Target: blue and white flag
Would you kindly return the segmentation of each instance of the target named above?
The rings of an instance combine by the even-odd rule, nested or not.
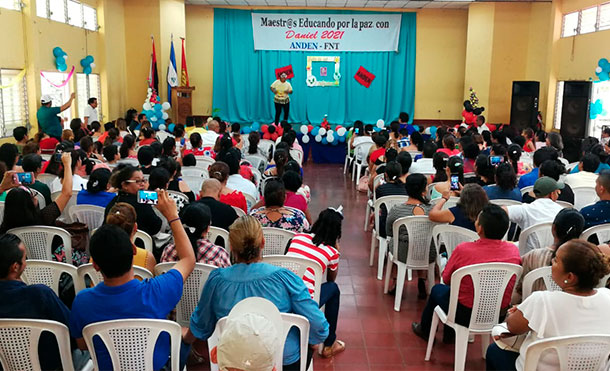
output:
[[[168,92],[168,101],[171,105],[171,93],[172,87],[178,87],[178,79],[176,67],[176,62],[174,49],[173,38],[171,42],[170,58],[170,62],[168,68],[167,74]]]

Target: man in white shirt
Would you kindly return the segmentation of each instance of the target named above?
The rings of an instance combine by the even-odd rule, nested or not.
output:
[[[210,147],[214,147],[217,139],[219,135],[219,123],[215,120],[211,120],[207,126],[207,132],[201,134],[202,142],[202,148]]]
[[[476,120],[477,128],[479,134],[481,134],[485,131],[491,131],[487,125],[485,123],[486,120],[484,115],[479,115]]]
[[[85,126],[89,126],[92,122],[97,121],[99,122],[99,118],[98,113],[96,109],[98,105],[97,98],[93,97],[92,97],[88,99],[88,103],[86,107],[85,106],[84,118],[84,122]]]
[[[508,214],[510,221],[515,223],[523,230],[535,225],[547,222],[552,222],[563,207],[555,202],[564,186],[564,184],[556,181],[552,178],[544,176],[536,180],[533,190],[536,200],[529,204],[516,205],[503,207]],[[545,246],[538,246],[538,237],[534,234],[530,236],[527,242],[528,251],[540,247],[547,247]]]
[[[422,152],[423,158],[421,158],[412,164],[409,170],[409,174],[419,173],[427,175],[432,175],[436,173],[436,171],[433,165],[433,156],[437,149],[437,147],[435,143],[431,141],[426,141],[423,146],[423,150]]]
[[[600,160],[598,156],[592,153],[588,153],[583,156],[578,166],[579,171],[575,173],[568,174],[565,179],[565,183],[572,187],[572,188],[585,186],[588,187],[595,187],[597,178],[598,176],[595,172],[599,166]]]

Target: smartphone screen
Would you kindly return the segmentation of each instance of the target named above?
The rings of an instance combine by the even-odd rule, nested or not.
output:
[[[355,134],[359,134],[359,129],[357,128],[355,128],[354,131]]]
[[[457,175],[453,175],[452,173],[450,180],[451,187],[449,188],[453,191],[459,190],[459,176]]]
[[[17,183],[24,184],[30,184],[34,183],[33,174],[30,172],[20,172],[15,174]]]
[[[504,159],[503,156],[490,156],[490,163],[492,166],[496,166],[503,162]]]
[[[57,162],[61,163],[62,152],[59,151],[57,152],[53,155],[54,157],[55,162]]]
[[[138,193],[138,203],[145,204],[153,205],[157,205],[158,201],[158,196],[157,192],[153,191],[139,190]]]

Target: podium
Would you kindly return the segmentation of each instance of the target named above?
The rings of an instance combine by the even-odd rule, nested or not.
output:
[[[192,91],[195,90],[195,86],[186,87],[181,86],[172,88],[172,108],[171,112],[172,122],[177,125],[178,124],[182,124],[186,126],[186,119],[188,116],[192,116]]]

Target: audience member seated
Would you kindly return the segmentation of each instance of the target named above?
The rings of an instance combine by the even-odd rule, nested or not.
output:
[[[151,172],[148,178],[148,191],[154,191],[158,189],[162,189],[167,190],[170,179],[170,173],[165,168],[159,167],[154,167]],[[183,206],[178,204],[179,210]]]
[[[320,264],[326,279],[321,287],[319,307],[325,306],[324,312],[329,325],[329,335],[324,342],[322,354],[325,358],[329,358],[345,350],[345,343],[335,337],[339,311],[340,291],[335,281],[338,274],[340,251],[339,240],[341,236],[341,225],[343,217],[340,209],[328,208],[322,211],[313,225],[309,233],[296,234],[290,244],[286,255],[305,258],[315,261]],[[313,298],[315,281],[313,271],[308,269],[303,278],[303,280]]]
[[[434,179],[435,184],[432,188],[431,199],[436,199],[440,197],[445,192],[451,190],[451,175],[458,175],[460,185],[464,184],[463,169],[463,160],[456,156],[448,158],[447,165],[445,168],[445,177],[441,179],[438,175],[443,175],[438,172]]]
[[[552,222],[556,216],[563,207],[555,202],[558,198],[564,186],[563,183],[556,181],[549,177],[542,177],[535,181],[533,190],[536,200],[529,204],[513,205],[507,207],[503,207],[508,214],[510,221],[517,224],[523,230],[535,225],[547,222]],[[529,250],[537,248],[535,238],[529,238],[527,245]]]
[[[20,167],[16,165],[18,161],[19,157],[19,153],[18,149],[16,145],[12,143],[5,143],[0,146],[0,161],[5,163],[8,171],[12,170],[19,171]]]
[[[217,161],[208,168],[210,178],[217,179],[221,183],[222,187],[220,198],[220,202],[242,209],[243,211],[247,213],[248,206],[245,197],[242,192],[237,191],[227,187],[227,184],[230,170],[228,165],[221,161]]]
[[[140,134],[143,138],[139,143],[140,146],[147,146],[158,140],[155,137],[155,131],[151,128],[143,128],[140,133]]]
[[[415,162],[411,165],[410,172],[411,173],[433,174],[436,172],[433,163],[433,157],[436,152],[437,148],[436,144],[428,139],[423,145],[422,158],[419,159],[415,158]]]
[[[601,224],[610,223],[610,170],[603,170],[596,179],[595,184],[595,190],[600,200],[595,203],[595,204],[582,208],[581,212],[585,220],[585,229]]]
[[[155,154],[153,149],[149,146],[143,146],[138,149],[137,156],[138,161],[140,165],[140,169],[144,175],[150,175],[153,168],[152,164],[155,158]]]
[[[176,206],[169,198],[166,191],[159,191],[157,208],[170,223],[179,259],[170,271],[149,280],[140,281],[134,278],[133,265],[133,245],[128,234],[121,228],[115,225],[107,224],[99,228],[90,241],[90,250],[94,268],[102,273],[104,281],[94,287],[80,292],[75,298],[70,317],[70,331],[81,349],[87,349],[82,334],[83,328],[92,323],[110,320],[138,318],[166,319],[182,296],[183,284],[194,268],[195,258],[187,236],[178,216]],[[167,364],[170,352],[169,336],[163,332],[157,341],[153,358],[154,369],[160,369]],[[110,355],[101,340],[96,338],[94,341],[97,361],[100,369],[112,369]],[[185,365],[189,347],[183,345],[181,351],[181,369]]]
[[[488,370],[524,370],[525,351],[534,341],[561,336],[593,334],[610,335],[610,324],[607,320],[607,314],[610,307],[610,291],[606,289],[595,289],[601,278],[610,272],[608,257],[604,256],[596,245],[581,240],[571,240],[558,247],[552,266],[552,277],[556,284],[561,287],[561,291],[538,291],[533,293],[519,305],[510,309],[506,322],[509,336],[528,334],[521,345],[519,353],[501,350],[495,343],[487,349],[486,361]],[[556,352],[544,352],[538,364],[548,369],[560,369]]]
[[[386,149],[386,145],[389,139],[387,131],[381,131],[373,135],[373,139],[374,145],[370,147],[369,154],[369,162],[368,164],[369,168],[372,168],[376,161],[385,154]]]
[[[67,205],[72,195],[72,175],[71,164],[72,158],[70,152],[64,152],[61,157],[61,161],[63,165],[64,177],[64,181],[62,185],[61,193],[55,201],[45,206],[43,209],[39,209],[38,201],[29,188],[15,184],[13,180],[14,172],[6,172],[1,186],[0,190],[11,188],[6,197],[3,220],[0,226],[0,233],[4,233],[13,228],[33,226],[55,226],[55,223]],[[84,263],[88,262],[88,257],[86,252],[73,248],[72,255],[73,264],[77,266]],[[52,248],[53,259],[60,262],[65,262],[65,253],[63,248],[63,244],[54,244]]]
[[[118,149],[118,147],[114,145],[110,145],[103,148],[103,155],[105,160],[108,165],[116,165],[120,157]]]
[[[496,167],[495,180],[495,185],[484,186],[483,188],[487,194],[489,200],[500,199],[508,199],[521,202],[522,197],[520,190],[517,186],[517,177],[511,164],[505,163],[501,163]]]
[[[536,150],[536,146],[534,142],[535,138],[534,136],[534,132],[531,128],[527,128],[522,131],[522,136],[525,137],[526,141],[524,146],[523,147],[523,151],[528,152],[528,153],[533,152]]]
[[[597,174],[604,170],[610,170],[610,165],[608,164],[608,160],[609,156],[605,149],[606,148],[610,149],[607,145],[597,144],[593,144],[588,151],[583,151],[583,157],[585,153],[590,153],[598,156],[600,160],[600,163],[595,172]],[[576,166],[571,169],[570,173],[576,173],[580,171],[580,166]]]
[[[594,186],[597,176],[596,171],[600,164],[600,160],[598,156],[591,153],[586,153],[582,158],[579,164],[578,163],[579,172],[568,174],[565,178],[564,182],[572,187],[590,187]]]
[[[447,223],[474,231],[476,231],[475,222],[479,214],[484,207],[488,203],[488,199],[487,195],[482,187],[476,184],[467,184],[459,192],[447,190],[442,194],[442,198],[437,202],[429,213],[429,217],[432,222],[441,223]],[[443,209],[443,205],[449,200],[449,198],[458,194],[460,198],[456,206],[447,209]]]
[[[205,156],[212,157],[211,150],[212,149],[208,149],[207,154],[205,150],[202,145],[201,133],[195,132],[190,134],[189,138],[190,148],[184,147],[183,156],[191,154],[195,156]]]
[[[208,206],[211,211],[212,218],[211,225],[225,230],[229,230],[229,226],[237,219],[237,215],[234,209],[229,205],[220,201],[222,185],[217,179],[208,179],[203,182],[200,194],[200,198],[198,202]]]
[[[123,142],[120,146],[119,150],[120,158],[123,159],[129,158],[132,159],[137,159],[138,155],[135,149],[136,144],[135,137],[130,134],[123,137]],[[112,141],[109,143],[104,142],[104,146],[112,144],[116,145],[116,141],[114,144]]]
[[[51,137],[45,133],[41,132],[40,132],[35,135],[34,141],[38,142],[38,143],[42,152],[46,154],[53,153],[59,141],[56,137]]]
[[[550,266],[558,248],[565,243],[573,239],[578,239],[584,229],[585,220],[581,214],[575,209],[569,208],[564,208],[556,216],[553,222],[552,231],[554,241],[551,246],[538,248],[530,251],[522,256],[522,262],[523,270],[513,293],[511,302],[516,305],[522,301],[522,289],[523,279],[527,274],[533,270],[541,267]],[[548,289],[541,279],[534,282],[532,291],[538,291]]]
[[[260,222],[263,227],[273,227],[299,233],[309,229],[309,223],[304,213],[300,210],[290,207],[285,206],[286,194],[286,190],[283,183],[277,180],[271,180],[266,183],[264,194],[264,207],[251,210],[250,214]]]
[[[27,265],[25,244],[18,237],[12,234],[2,234],[0,238],[0,295],[11,300],[1,300],[0,305],[0,317],[4,319],[32,319],[56,321],[68,326],[69,322],[70,311],[49,286],[41,284],[27,285],[22,281],[21,276]],[[62,365],[59,350],[55,336],[48,332],[43,332],[40,336],[40,340],[37,347],[41,370],[60,370]],[[74,369],[80,370],[88,360],[89,356],[87,352],[82,352],[74,347],[72,354]],[[6,337],[3,341],[10,341]]]
[[[422,136],[419,132],[414,132],[409,136],[407,129],[400,129],[401,136],[401,140],[409,139],[409,146],[401,148],[401,151],[416,152],[421,152],[423,149],[424,140]]]
[[[498,205],[488,204],[482,209],[475,222],[476,231],[480,239],[474,242],[465,242],[458,245],[453,251],[442,273],[442,277],[445,284],[438,284],[433,287],[428,301],[423,311],[420,323],[412,323],[412,329],[415,334],[427,341],[431,327],[434,309],[438,305],[447,313],[449,309],[451,276],[454,272],[463,267],[476,264],[501,262],[502,263],[521,264],[518,247],[512,243],[501,240],[509,228],[509,220],[507,215]],[[471,277],[466,277],[461,282],[459,293],[456,316],[455,320],[457,324],[468,327],[469,326],[474,296],[474,289]],[[509,308],[512,290],[515,284],[515,279],[513,276],[503,296],[502,305],[504,310]],[[450,342],[453,334],[449,327],[445,326],[444,342]]]
[[[156,235],[161,230],[162,220],[155,212],[152,205],[138,202],[138,191],[147,189],[147,181],[144,177],[143,173],[136,167],[130,165],[120,164],[113,173],[110,179],[110,185],[118,191],[118,195],[112,199],[105,209],[105,216],[106,218],[110,210],[116,203],[125,202],[131,205],[136,211],[138,228],[152,236]]]
[[[248,146],[246,151],[246,155],[259,155],[267,159],[269,158],[269,153],[265,153],[262,149],[258,147],[258,145],[260,141],[260,134],[258,131],[254,131],[249,134],[248,139]]]
[[[125,231],[129,236],[132,242],[133,252],[133,265],[141,267],[153,272],[156,261],[152,253],[142,248],[137,247],[133,242],[135,239],[135,235],[138,229],[136,212],[132,205],[122,202],[114,204],[105,220],[105,224],[116,225]]]
[[[202,146],[205,147],[214,147],[220,131],[219,122],[215,120],[212,120],[207,123],[207,131],[201,134]]]
[[[507,149],[506,154],[508,161],[513,167],[514,170],[517,175],[522,175],[532,171],[531,165],[527,165],[520,161],[519,161],[521,157],[522,153],[521,147],[517,144],[511,144]]]
[[[495,166],[490,165],[489,155],[482,153],[478,155],[475,161],[474,167],[475,177],[469,177],[464,179],[464,183],[468,184],[472,183],[477,184],[483,187],[489,185],[495,184]]]
[[[400,179],[404,184],[406,181],[406,179],[409,174],[409,171],[411,167],[412,163],[412,157],[410,153],[405,151],[402,151],[398,153],[396,160],[401,166],[401,168],[402,174],[400,175]]]
[[[92,172],[87,183],[86,189],[81,190],[77,195],[77,205],[93,205],[105,208],[112,200],[117,195],[114,193],[109,191],[111,187],[109,182],[111,175],[111,171],[106,168],[100,167]]]
[[[533,159],[534,169],[528,173],[521,176],[519,180],[518,187],[522,189],[529,186],[533,186],[537,179],[538,179],[539,173],[537,170],[541,165],[544,162],[548,160],[558,160],[558,152],[553,148],[548,146],[537,150],[534,152]]]
[[[556,181],[559,181],[561,176],[565,174],[566,170],[564,165],[561,161],[557,160],[545,160],[540,166],[538,170],[540,178],[545,176],[550,177]],[[561,192],[557,200],[560,201],[564,201],[574,205],[574,194],[570,186],[564,183],[564,187]],[[534,201],[535,197],[532,190],[529,192],[523,195],[523,202],[530,203]]]
[[[72,160],[71,165],[72,169],[73,177],[72,183],[74,191],[80,191],[86,189],[87,183],[87,175],[86,171],[87,167],[92,168],[92,164],[89,164],[90,161],[84,151],[80,149],[76,149],[71,152]]]
[[[392,207],[388,213],[386,224],[380,224],[381,228],[384,228],[388,239],[387,245],[390,250],[393,249],[393,239],[398,237],[398,251],[396,259],[402,262],[406,262],[408,251],[409,238],[407,230],[403,225],[399,230],[399,236],[394,236],[393,231],[393,225],[396,220],[403,217],[421,215],[428,215],[432,207],[429,201],[426,197],[427,193],[427,178],[422,174],[411,174],[407,177],[405,186],[407,194],[409,198],[406,202]],[[418,298],[426,298],[425,271],[417,271],[419,276],[418,283]],[[430,255],[430,262],[434,262],[436,258],[436,250],[431,244]]]
[[[460,153],[459,149],[456,149],[456,139],[452,134],[448,134],[443,137],[442,142],[443,140],[443,148],[441,148],[437,149],[437,152],[442,152],[446,154],[450,157],[454,156],[458,156],[461,154]]]
[[[384,179],[385,183],[378,186],[375,190],[375,199],[387,196],[406,196],[407,192],[405,185],[401,179],[402,167],[398,162],[392,161],[385,166],[385,170]],[[380,208],[379,222],[380,230],[376,232],[382,237],[386,238],[386,232],[385,228],[387,215],[388,211],[384,203]],[[374,219],[375,215],[371,215],[372,219]]]
[[[463,150],[464,160],[464,173],[475,173],[475,164],[476,160],[480,153],[479,145],[473,142],[471,142],[465,146]]]
[[[189,202],[195,202],[196,200],[194,191],[190,189],[186,182],[181,179],[181,175],[180,171],[181,169],[180,165],[174,158],[170,157],[164,157],[158,162],[158,166],[166,169],[170,176],[170,180],[167,189],[173,191],[180,192],[184,194],[189,198]]]
[[[41,193],[44,197],[45,201],[45,205],[51,204],[51,192],[49,188],[46,184],[41,182],[37,180],[38,176],[41,172],[42,166],[42,157],[38,154],[33,153],[23,156],[22,167],[24,172],[31,172],[33,175],[34,183],[27,186]]]
[[[29,138],[28,135],[28,129],[24,126],[18,126],[13,129],[13,136],[16,141],[16,145],[18,150],[18,153],[21,154],[22,152],[23,147],[27,144]]]
[[[224,248],[209,241],[207,237],[212,217],[212,214],[209,207],[199,202],[195,202],[186,206],[180,213],[182,222],[194,252],[196,262],[213,265],[222,268],[227,267],[231,265],[229,253]],[[161,262],[172,262],[178,260],[178,252],[174,244],[170,243],[164,250],[161,258]]]
[[[286,199],[284,203],[285,206],[290,207],[297,209],[301,211],[305,214],[307,220],[311,225],[312,221],[311,216],[308,209],[308,204],[306,198],[302,193],[298,193],[302,186],[302,181],[301,176],[296,172],[291,170],[289,171],[285,171],[282,177],[282,181],[285,187],[286,191]],[[264,205],[264,197],[261,201],[260,206]]]
[[[206,133],[207,131],[204,127],[204,121],[202,117],[194,117],[194,126],[190,126],[186,128],[186,132],[189,137],[192,133],[196,133],[201,135]]]
[[[229,177],[227,181],[227,187],[251,196],[255,199],[258,199],[258,191],[254,183],[242,177],[239,173],[240,167],[241,153],[237,148],[233,148],[219,153],[216,160],[224,162],[229,166]]]
[[[185,342],[191,343],[196,339],[207,340],[215,330],[216,322],[221,318],[228,315],[233,306],[245,298],[255,296],[265,298],[273,302],[280,312],[298,314],[306,317],[310,324],[309,345],[315,345],[323,342],[329,337],[329,326],[318,306],[311,297],[305,284],[302,279],[286,269],[262,263],[262,251],[264,247],[264,239],[260,223],[251,216],[242,216],[230,228],[230,245],[235,264],[230,267],[212,271],[207,280],[197,307],[192,315],[189,331],[184,337]],[[300,360],[298,331],[292,328],[285,343],[283,361],[285,370],[299,370]],[[308,364],[313,352],[311,346],[308,355]]]

